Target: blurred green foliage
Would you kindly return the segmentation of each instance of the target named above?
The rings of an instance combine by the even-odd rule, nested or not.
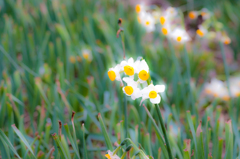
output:
[[[116,141],[120,143],[124,138],[124,127],[123,96],[119,84],[109,80],[107,74],[108,69],[121,61],[123,54],[121,39],[115,36],[118,29],[117,19],[121,17],[123,21],[126,51],[127,57],[135,57],[141,56],[148,62],[151,72],[152,79],[155,84],[166,84],[167,90],[163,95],[161,104],[174,156],[178,158],[188,158],[192,152],[201,154],[200,150],[204,149],[204,158],[208,158],[209,153],[215,158],[221,158],[218,152],[224,152],[226,158],[239,156],[239,142],[238,117],[240,110],[237,106],[239,105],[239,99],[235,99],[228,102],[217,99],[213,100],[201,96],[203,85],[209,78],[209,73],[216,68],[217,64],[213,62],[215,53],[220,50],[218,43],[213,42],[214,49],[203,50],[200,42],[194,42],[187,48],[190,63],[193,89],[192,97],[190,96],[187,88],[188,84],[186,66],[184,60],[184,47],[175,47],[157,32],[150,35],[145,33],[144,29],[137,22],[134,8],[119,1],[67,0],[0,0],[0,129],[0,153],[3,157],[9,158],[18,153],[23,158],[47,158],[53,156],[58,159],[60,154],[66,158],[95,157],[102,158],[110,143],[105,144],[105,136],[101,133],[104,123],[112,144]],[[128,135],[136,145],[143,147],[146,153],[156,158],[160,155],[164,157],[159,150],[160,145],[151,118],[144,108],[139,106],[140,99],[133,101],[128,100],[129,125]],[[238,43],[240,37],[236,36],[239,32],[240,1],[205,1],[194,1],[192,9],[191,1],[171,2],[173,6],[180,6],[185,12],[205,7],[213,11],[222,23],[232,39],[231,47],[236,57],[240,49]],[[85,59],[83,55],[83,49],[89,49],[92,54],[92,60]],[[154,120],[157,115],[150,103],[146,103]],[[59,134],[58,120],[66,124],[62,130],[63,135]],[[220,65],[219,76],[225,76],[222,63]],[[180,63],[177,69],[173,59],[175,55]],[[195,130],[201,135],[193,139],[192,135]],[[72,111],[76,112],[74,121],[70,121]],[[102,122],[98,121],[97,116],[99,112],[102,116]],[[191,145],[187,147],[186,139],[191,139]],[[179,82],[178,68],[183,79]],[[195,105],[191,104],[190,99],[194,97]],[[230,121],[223,125],[228,119],[232,119],[232,130]],[[200,124],[203,130],[197,129]],[[191,114],[185,112],[191,109]],[[231,69],[229,73],[235,73]],[[197,151],[196,147],[202,148]]]

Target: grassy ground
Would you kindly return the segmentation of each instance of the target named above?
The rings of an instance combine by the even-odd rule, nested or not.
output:
[[[239,122],[240,98],[233,98],[226,100],[207,96],[204,92],[204,83],[208,82],[213,75],[224,81],[239,74],[239,67],[238,58],[240,49],[239,40],[240,15],[239,9],[240,5],[239,1],[178,1],[180,2],[170,1],[174,7],[179,7],[185,15],[192,9],[198,10],[205,7],[209,9],[223,25],[224,30],[228,33],[232,41],[231,45],[224,45],[216,40],[211,41],[199,39],[189,42],[185,49],[184,45],[176,45],[158,32],[148,33],[138,23],[134,7],[118,1],[60,0],[45,1],[41,0],[23,1],[5,0],[0,2],[0,136],[0,158],[61,158],[103,158],[107,150],[115,148],[122,142],[123,147],[117,155],[122,156],[129,145],[133,147],[128,155],[132,156],[141,150],[147,155],[157,158],[169,158],[163,135],[164,131],[160,121],[156,106],[147,101],[143,102],[146,106],[139,106],[141,99],[132,100],[123,94],[119,82],[109,80],[107,72],[109,68],[123,60],[123,52],[121,38],[117,38],[116,34],[119,27],[117,21],[121,17],[123,21],[126,57],[143,57],[149,65],[151,77],[154,84],[164,84],[166,88],[165,92],[161,94],[162,99],[160,106],[172,153],[175,158],[183,159],[192,157],[196,159],[209,158],[236,158],[240,155]],[[123,140],[130,137],[131,141]]]

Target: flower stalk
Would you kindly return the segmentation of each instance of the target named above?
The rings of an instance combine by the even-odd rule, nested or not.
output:
[[[196,113],[194,107],[195,109],[194,105],[195,106],[194,102],[194,98],[192,94],[191,83],[191,73],[189,60],[186,48],[186,44],[184,47],[184,56],[186,64],[187,70],[187,78],[188,82],[189,92],[191,104],[192,113],[193,111],[196,116],[198,114]]]
[[[160,109],[158,104],[155,104],[155,108],[156,106],[158,116],[160,123],[161,128],[165,139],[167,149],[169,157],[169,159],[173,159],[171,150],[168,138],[166,131],[166,129],[164,125],[163,119],[161,114]]]

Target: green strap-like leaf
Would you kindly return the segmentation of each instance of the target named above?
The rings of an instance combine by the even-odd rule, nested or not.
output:
[[[33,151],[31,147],[25,138],[22,134],[17,128],[15,125],[12,125],[12,127],[15,132],[23,142],[25,145],[27,147],[34,157],[35,158],[37,157],[35,156]]]
[[[16,156],[20,159],[22,158],[20,157],[15,149],[7,137],[1,129],[0,131],[0,139],[1,141],[6,143]]]

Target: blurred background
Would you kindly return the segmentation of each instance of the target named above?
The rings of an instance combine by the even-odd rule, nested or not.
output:
[[[123,61],[123,51],[121,41],[116,35],[118,28],[118,19],[122,17],[123,23],[126,52],[126,57],[136,59],[140,56],[146,60],[150,68],[153,84],[166,84],[166,91],[162,96],[161,109],[170,134],[170,126],[175,137],[171,138],[171,143],[175,149],[174,153],[177,158],[182,158],[183,151],[182,147],[184,139],[192,138],[186,118],[186,111],[190,109],[196,129],[200,121],[213,130],[217,130],[217,135],[212,132],[213,141],[209,146],[213,156],[218,154],[218,147],[213,144],[219,145],[218,137],[224,137],[224,123],[230,119],[233,120],[234,139],[238,139],[239,131],[238,116],[240,111],[239,106],[240,99],[225,100],[208,96],[204,91],[204,87],[213,77],[226,82],[227,77],[221,50],[225,54],[229,77],[239,77],[240,69],[240,19],[240,1],[234,0],[227,1],[223,0],[192,0],[148,1],[86,0],[0,0],[0,128],[22,158],[32,158],[30,153],[11,125],[15,124],[31,146],[33,150],[33,154],[39,158],[53,157],[58,158],[58,149],[51,135],[59,132],[58,120],[72,126],[71,117],[72,111],[76,112],[74,119],[79,148],[80,156],[84,155],[83,141],[86,141],[88,158],[104,158],[105,151],[107,150],[104,138],[101,132],[100,124],[97,118],[97,113],[101,114],[112,142],[120,142],[125,138],[123,134],[124,128],[123,95],[120,88],[120,83],[110,81],[107,74],[108,69]],[[176,7],[183,12],[185,26],[189,33],[197,31],[197,24],[189,20],[188,15],[190,11],[206,8],[212,13],[231,40],[230,45],[219,45],[219,39],[210,40],[197,38],[193,35],[190,42],[186,45],[190,63],[192,97],[187,88],[187,81],[180,83],[172,56],[173,49],[179,62],[181,78],[187,79],[186,65],[184,61],[183,46],[174,46],[162,35],[158,29],[151,33],[147,33],[143,27],[138,23],[135,7],[139,3],[164,9],[170,6]],[[139,107],[140,99],[134,100],[128,100],[129,128],[128,137],[143,147],[148,155],[158,157],[159,151],[153,147],[159,147],[153,127],[143,107]],[[233,159],[239,155],[239,143],[234,141],[234,146],[232,150]],[[8,156],[5,152],[7,146],[0,141],[0,156]],[[74,159],[73,149],[70,143],[66,139],[70,155]],[[146,104],[154,118],[156,114],[150,103]],[[206,124],[208,115],[212,119],[210,124]],[[191,97],[194,98],[195,105],[191,105]],[[222,151],[222,158],[225,154],[225,145]],[[217,121],[220,121],[220,126],[216,127]],[[68,134],[64,128],[62,134]],[[85,126],[83,135],[82,122]],[[9,155],[14,156],[12,150]],[[50,148],[55,147],[55,152]]]

